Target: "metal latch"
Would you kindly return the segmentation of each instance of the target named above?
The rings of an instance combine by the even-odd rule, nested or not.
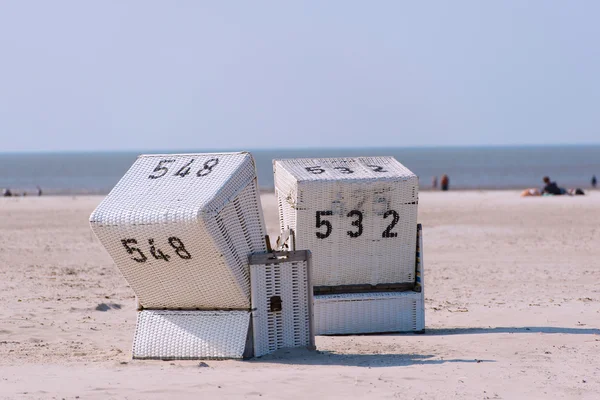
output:
[[[271,312],[280,311],[282,310],[282,301],[280,296],[272,296],[270,299],[270,310]]]

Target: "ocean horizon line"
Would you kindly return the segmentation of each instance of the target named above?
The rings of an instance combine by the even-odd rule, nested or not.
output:
[[[36,188],[10,188],[12,192],[12,198],[31,197],[66,197],[89,196],[107,196],[110,191],[98,190],[47,190],[42,189],[42,195],[38,195]],[[532,186],[528,187],[455,187],[443,193],[454,192],[512,192],[519,193],[525,190],[534,188],[541,189],[542,185],[538,185],[539,187]],[[428,185],[419,187],[419,192],[444,192],[440,189],[433,189]],[[273,194],[276,189],[267,187],[260,187],[258,191],[262,194]],[[600,189],[594,189],[587,187],[582,188],[586,193],[589,191],[600,191]],[[570,187],[567,189],[576,189]]]
[[[329,146],[321,147],[314,146],[304,147],[270,147],[237,149],[229,148],[157,149],[126,149],[104,150],[28,150],[0,151],[0,156],[5,155],[30,155],[41,154],[45,155],[54,154],[129,154],[133,153],[146,154],[178,153],[215,152],[233,152],[246,151],[250,152],[277,151],[301,152],[308,151],[347,151],[370,150],[378,151],[383,150],[459,150],[463,149],[468,150],[488,149],[492,150],[505,149],[559,148],[563,147],[568,148],[600,147],[600,143],[572,143],[568,144],[502,144],[480,145],[430,145],[408,146],[367,146],[345,147],[333,147]]]

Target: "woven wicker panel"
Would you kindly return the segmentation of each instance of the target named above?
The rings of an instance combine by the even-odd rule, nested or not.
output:
[[[251,270],[253,318],[254,355],[258,357],[272,352],[282,348],[303,347],[312,347],[314,343],[314,337],[312,327],[312,289],[309,282],[308,259],[298,261],[290,261],[256,264],[250,266]],[[277,303],[280,299],[281,311],[270,310],[274,299]]]
[[[247,258],[250,253],[266,251],[264,239],[265,231],[253,160],[249,153],[154,155],[140,157],[90,217],[91,226],[136,294],[142,307],[156,309],[197,308],[202,309],[250,307],[250,288]]]
[[[310,249],[313,255],[313,285],[318,286],[415,282],[415,228],[417,219],[418,195],[418,180],[416,176],[392,157],[366,157],[362,158],[306,159],[274,160],[276,194],[278,199],[281,229],[292,228],[296,232],[296,247]]]
[[[315,330],[317,335],[346,334],[422,331],[424,327],[424,302],[423,293],[411,292],[396,293],[368,293],[314,296],[315,312]]]
[[[133,359],[239,359],[243,357],[249,328],[250,312],[246,311],[180,311],[158,310],[145,310],[138,313],[137,324],[133,344]]]

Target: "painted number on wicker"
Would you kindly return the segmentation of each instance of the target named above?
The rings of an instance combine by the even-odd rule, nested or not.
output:
[[[332,226],[329,220],[321,220],[321,216],[324,215],[324,216],[333,215],[333,211],[317,211],[316,214],[316,227],[319,228],[324,225],[326,228],[326,232],[324,233],[320,232],[316,232],[316,236],[321,239],[324,239],[331,235],[332,230]]]
[[[399,221],[399,217],[398,213],[394,210],[389,210],[384,213],[383,217],[384,219],[390,216],[391,214],[393,217],[392,221],[390,224],[382,234],[382,237],[385,238],[397,237],[397,233],[395,232],[391,232],[391,231]]]
[[[319,165],[315,166],[305,167],[308,172],[315,174],[323,174],[326,170]],[[347,167],[341,166],[333,167],[334,170],[338,171],[343,174],[353,174],[355,171]],[[366,165],[374,172],[389,172],[382,167],[383,166],[374,165]]]
[[[176,159],[162,159],[148,177],[150,179],[157,179],[166,176],[169,171],[169,167],[174,167],[173,163],[177,161]],[[202,177],[210,174],[219,163],[219,158],[210,158],[204,162],[196,173],[196,177]],[[184,163],[172,176],[186,177],[191,172],[192,164],[197,160],[192,158],[193,159],[184,160]]]
[[[333,228],[330,221],[321,217],[325,216],[329,216],[333,215],[333,211],[316,211],[316,228],[320,228],[324,227],[326,228],[325,232],[321,231],[317,231],[316,234],[317,238],[321,239],[325,239],[331,235]],[[363,232],[363,215],[361,211],[355,210],[351,210],[347,215],[348,218],[355,218],[350,224],[358,229],[354,230],[348,230],[346,234],[352,238],[356,238],[361,236]],[[391,216],[392,220],[382,234],[382,238],[394,238],[399,235],[395,232],[391,232],[399,221],[399,215],[397,211],[393,210],[389,210],[384,213],[383,218],[386,219]]]
[[[357,219],[351,223],[353,224],[351,225],[358,227],[358,231],[347,231],[347,233],[350,237],[355,238],[361,236],[363,231],[363,227],[362,223],[363,217],[363,213],[357,210],[351,210],[347,215],[347,217],[357,217]]]
[[[142,263],[146,262],[148,258],[140,248],[132,245],[137,245],[138,241],[132,237],[128,239],[122,239],[121,241],[127,253],[131,255],[136,255],[132,259],[137,262]],[[172,248],[174,249],[176,254],[181,258],[186,260],[192,258],[191,254],[187,251],[182,241],[176,237],[169,237],[167,241]],[[154,259],[161,259],[168,262],[171,257],[171,255],[166,254],[155,246],[154,239],[148,239],[149,252]]]

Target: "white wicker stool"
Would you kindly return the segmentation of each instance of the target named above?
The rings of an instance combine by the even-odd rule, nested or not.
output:
[[[279,252],[250,255],[250,262],[252,289],[252,323],[254,334],[254,356],[261,356],[282,348],[305,347],[311,350],[315,349],[313,314],[313,289],[311,283],[311,252],[306,250]]]
[[[252,337],[251,319],[251,279],[248,261],[249,254],[266,252],[265,229],[257,183],[254,161],[249,153],[142,155],[90,216],[91,228],[109,253],[137,296],[140,308],[134,343],[134,358],[240,358],[253,355],[246,342]],[[260,286],[268,282],[254,282]]]
[[[276,194],[279,206],[280,227],[282,231],[292,229],[295,234],[295,246],[310,249],[313,255],[313,284],[315,288],[315,302],[316,334],[342,334],[399,331],[422,331],[424,327],[423,285],[416,282],[416,248],[418,193],[418,177],[392,157],[362,157],[358,158],[306,159],[274,160]]]

